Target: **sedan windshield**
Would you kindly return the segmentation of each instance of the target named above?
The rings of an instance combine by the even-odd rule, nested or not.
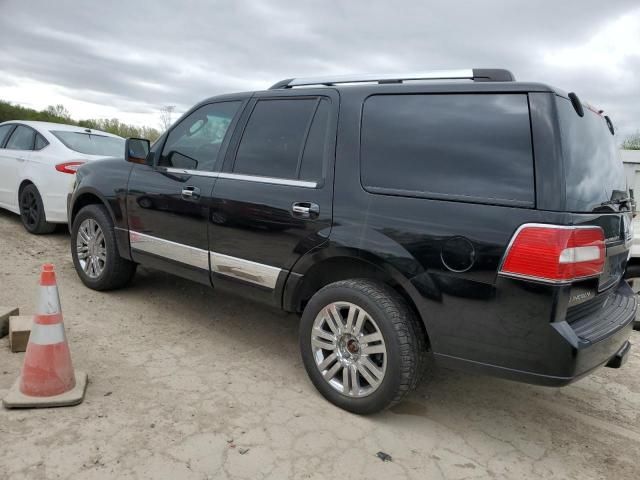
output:
[[[77,152],[85,154],[105,156],[120,157],[124,157],[124,149],[125,139],[118,137],[114,137],[89,133],[69,131],[51,131],[66,147]]]

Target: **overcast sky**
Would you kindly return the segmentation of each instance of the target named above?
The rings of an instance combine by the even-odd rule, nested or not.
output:
[[[600,0],[547,1],[535,0],[429,1],[425,0],[349,1],[259,0],[207,1],[134,1],[0,0],[0,99],[40,109],[50,104],[64,103],[74,118],[116,117],[139,125],[159,126],[159,109],[164,105],[174,105],[179,113],[204,98],[226,92],[262,89],[285,77],[370,72],[394,72],[477,67],[502,67],[510,69],[520,80],[541,81],[571,92],[609,113],[623,135],[640,129],[640,1]]]

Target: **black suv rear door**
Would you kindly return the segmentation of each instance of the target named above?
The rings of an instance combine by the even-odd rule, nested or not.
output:
[[[329,89],[306,89],[302,91],[270,91],[257,94],[245,110],[243,124],[238,128],[227,153],[223,170],[218,176],[213,192],[209,228],[212,276],[214,286],[242,287],[247,286],[252,295],[279,305],[281,287],[289,271],[299,257],[328,239],[332,221],[333,169],[339,101],[337,92]]]

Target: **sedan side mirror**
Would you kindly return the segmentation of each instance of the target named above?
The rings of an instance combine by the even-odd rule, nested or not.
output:
[[[150,149],[150,141],[146,139],[136,138],[127,138],[125,142],[125,158],[128,162],[140,164],[146,164]]]

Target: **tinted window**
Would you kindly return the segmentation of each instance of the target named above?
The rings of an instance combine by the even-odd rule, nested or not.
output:
[[[3,125],[1,126],[0,127],[0,146],[1,148],[3,144],[6,137],[10,131],[13,126],[14,125]]]
[[[201,107],[182,120],[169,134],[166,141],[158,164],[162,166],[196,170],[213,170],[222,143],[229,127],[242,102],[221,102]]]
[[[523,94],[450,94],[446,95],[386,95],[369,97],[364,106],[361,145],[362,180],[365,187],[374,192],[501,204],[532,206],[534,202],[534,175],[527,96]]]
[[[108,157],[124,157],[124,147],[125,139],[118,137],[113,137],[91,133],[78,132],[74,131],[51,131],[51,133],[59,139],[67,148],[80,153],[91,155],[96,155]]]
[[[558,107],[566,184],[567,210],[578,212],[587,212],[605,202],[626,196],[626,181],[623,164],[614,137],[608,129],[605,119],[588,108],[584,107],[584,117],[579,117],[568,99],[556,97],[556,102]]]
[[[24,126],[18,125],[7,142],[6,149],[23,150],[32,150],[34,146],[35,135],[35,131],[30,128]]]
[[[322,170],[326,152],[325,150],[328,143],[327,132],[330,110],[330,104],[327,98],[321,100],[318,106],[312,123],[309,131],[302,158],[301,166],[298,178],[308,180],[320,180],[322,177]]]
[[[41,134],[37,133],[36,135],[35,144],[35,150],[40,150],[49,144],[48,143],[47,141]]]
[[[277,100],[262,100],[257,103],[248,122],[237,152],[234,168],[234,172],[248,174],[284,178],[298,178],[299,170],[299,162],[303,153],[302,148],[310,126],[310,122],[318,104],[318,99],[281,99]]]

